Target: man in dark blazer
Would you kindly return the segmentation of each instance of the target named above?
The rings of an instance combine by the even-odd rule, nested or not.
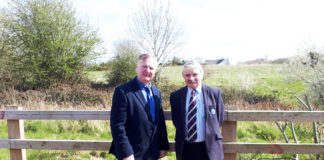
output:
[[[164,157],[169,149],[169,145],[164,116],[161,103],[161,94],[159,90],[151,84],[151,81],[154,76],[158,64],[156,60],[152,55],[146,54],[141,54],[137,63],[136,68],[137,76],[132,80],[116,88],[113,97],[111,112],[110,124],[113,141],[109,152],[112,153],[120,160],[155,160]]]
[[[177,160],[222,160],[224,157],[222,143],[222,135],[220,131],[220,128],[224,120],[224,107],[220,89],[208,86],[201,83],[203,76],[203,71],[201,65],[195,61],[187,61],[184,65],[182,74],[186,84],[186,86],[171,93],[170,97],[172,120],[176,129],[175,144]]]

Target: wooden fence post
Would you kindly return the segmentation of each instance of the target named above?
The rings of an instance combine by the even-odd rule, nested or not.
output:
[[[8,138],[11,139],[24,139],[24,124],[23,120],[7,120],[8,134]],[[26,160],[26,150],[24,149],[10,149],[10,159],[13,160]],[[9,110],[21,110],[21,108],[17,106],[7,106],[6,109]]]
[[[225,121],[222,126],[223,143],[224,142],[236,142],[237,140],[237,122],[235,121]],[[236,160],[236,153],[225,153],[224,156],[224,160]],[[236,110],[236,106],[226,106],[225,110]]]

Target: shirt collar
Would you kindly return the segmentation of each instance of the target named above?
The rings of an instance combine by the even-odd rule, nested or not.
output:
[[[143,89],[145,86],[145,84],[138,80],[138,77],[136,75],[136,80],[139,85],[140,89]],[[150,82],[147,86],[147,87],[151,88],[151,84]]]
[[[195,90],[199,93],[202,93],[202,85],[200,83]],[[193,89],[189,87],[188,88],[188,92],[191,93]]]

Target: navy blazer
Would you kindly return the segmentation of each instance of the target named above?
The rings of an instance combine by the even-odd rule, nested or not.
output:
[[[156,87],[152,86],[152,91],[155,102],[155,122],[153,122],[145,98],[140,90],[139,85],[135,78],[134,79],[116,88],[113,97],[111,112],[110,123],[111,131],[113,139],[112,145],[110,149],[110,153],[113,153],[119,160],[133,154],[136,160],[146,160],[150,155],[152,159],[158,159],[159,157],[160,150],[169,150],[169,145],[164,116],[161,103],[161,93]]]
[[[210,160],[221,160],[224,158],[222,142],[222,135],[220,131],[220,127],[224,120],[224,106],[222,98],[220,89],[211,87],[206,85],[202,84],[202,90],[204,99],[205,115],[205,119],[206,123],[205,130],[206,128],[205,135],[206,149]],[[170,98],[172,118],[173,123],[176,129],[175,146],[177,159],[180,160],[182,155],[183,147],[186,135],[186,103],[186,97],[188,88],[187,86],[182,88],[171,93]],[[210,113],[213,109],[216,113]]]

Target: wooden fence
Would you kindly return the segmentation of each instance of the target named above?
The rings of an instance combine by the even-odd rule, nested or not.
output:
[[[3,120],[7,120],[8,132],[8,139],[0,139],[0,148],[6,148],[10,149],[10,158],[14,160],[26,159],[25,149],[38,149],[61,150],[109,150],[112,141],[72,140],[54,140],[32,139],[24,139],[24,133],[23,120],[110,120],[110,111],[40,111],[20,110],[15,106],[10,106],[6,110],[0,111],[0,118]],[[313,144],[269,143],[246,143],[236,142],[237,138],[237,121],[284,121],[307,122],[311,122],[315,121],[320,122],[324,122],[324,111],[248,111],[226,110],[225,113],[225,121],[222,128],[224,153],[225,153],[225,160],[235,160],[237,153],[259,153],[282,154],[324,154],[324,144]],[[166,120],[171,120],[171,115],[170,111],[165,111]],[[170,142],[170,152],[175,150],[174,142]]]

